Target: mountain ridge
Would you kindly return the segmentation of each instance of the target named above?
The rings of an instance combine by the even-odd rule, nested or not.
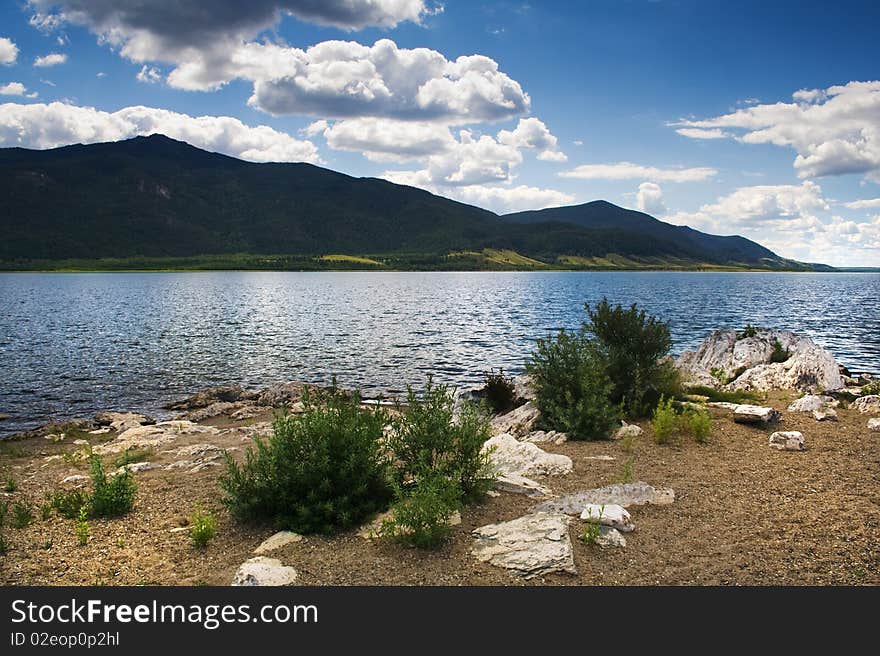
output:
[[[312,268],[311,260],[333,254],[384,256],[379,264],[391,268],[753,268],[776,270],[828,270],[832,268],[790,261],[743,237],[711,235],[600,201],[573,206],[501,215],[415,188],[368,177],[358,178],[307,163],[254,163],[217,153],[212,153],[158,134],[119,141],[40,150],[0,148],[0,197],[6,198],[6,210],[0,213],[0,227],[6,237],[0,244],[0,266],[19,269],[41,263],[108,260],[228,257],[245,254],[289,257],[286,267]],[[513,252],[525,259],[496,255]]]

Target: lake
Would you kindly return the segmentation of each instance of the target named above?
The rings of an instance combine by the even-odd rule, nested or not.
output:
[[[607,296],[612,302],[635,303],[670,321],[676,352],[696,347],[713,329],[751,324],[791,330],[811,336],[855,372],[880,372],[880,274],[843,274],[627,272],[461,273],[326,273],[196,272],[172,273],[0,274],[0,412],[13,417],[0,423],[0,436],[59,417],[88,416],[103,409],[136,410],[162,416],[159,406],[211,385],[237,383],[254,388],[289,379],[327,384],[335,373],[341,386],[361,388],[366,395],[401,392],[407,384],[422,385],[430,373],[439,382],[473,386],[490,367],[518,374],[536,339],[562,327],[575,328],[584,317],[583,306]]]

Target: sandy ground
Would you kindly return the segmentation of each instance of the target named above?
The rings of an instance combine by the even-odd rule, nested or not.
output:
[[[583,525],[576,519],[571,528],[578,575],[556,574],[526,581],[507,571],[478,561],[470,554],[472,528],[522,516],[535,500],[507,493],[465,510],[448,543],[436,551],[423,551],[384,540],[365,540],[353,531],[332,537],[309,536],[270,555],[297,569],[303,585],[655,585],[855,585],[880,583],[880,434],[867,430],[868,415],[840,408],[840,422],[816,422],[809,414],[787,413],[775,430],[799,430],[805,433],[807,452],[780,452],[767,447],[769,429],[735,425],[724,410],[713,410],[715,420],[710,442],[701,445],[686,437],[674,445],[655,445],[649,425],[628,452],[622,442],[572,442],[544,449],[570,456],[576,465],[571,475],[542,480],[557,494],[602,486],[625,478],[626,463],[631,459],[632,479],[676,490],[674,505],[630,508],[637,530],[628,535],[626,549],[605,549],[578,540]],[[73,523],[56,514],[43,521],[38,510],[47,492],[59,489],[62,478],[87,470],[62,459],[46,464],[47,456],[75,450],[74,445],[37,439],[1,445],[0,474],[16,478],[18,490],[2,494],[11,504],[26,498],[34,507],[35,520],[25,529],[3,528],[9,552],[0,558],[0,582],[4,585],[228,585],[236,569],[274,529],[237,524],[224,509],[217,480],[222,466],[195,473],[155,470],[136,474],[138,493],[134,511],[121,519],[91,521],[91,539],[85,547],[78,544]],[[187,531],[178,531],[198,503],[218,518],[218,533],[206,550],[193,549]],[[247,448],[238,432],[219,438],[184,439],[174,447],[207,440],[220,446]],[[767,402],[783,412],[793,395],[773,393]],[[585,459],[597,455],[613,456],[611,463]],[[160,455],[155,462],[170,462],[168,455]]]

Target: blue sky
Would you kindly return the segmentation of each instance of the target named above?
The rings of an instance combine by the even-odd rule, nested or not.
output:
[[[573,2],[432,2],[428,0],[258,0],[247,2],[175,0],[16,0],[0,6],[0,146],[51,147],[70,143],[112,140],[156,132],[253,161],[309,161],[354,175],[383,177],[502,212],[578,203],[601,198],[717,234],[744,234],[791,258],[842,265],[880,266],[880,12],[878,3],[747,2],[616,0]]]

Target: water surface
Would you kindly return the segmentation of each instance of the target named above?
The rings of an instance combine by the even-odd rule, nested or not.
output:
[[[161,405],[207,386],[234,383],[255,388],[286,379],[325,383],[335,374],[342,386],[360,387],[368,394],[400,392],[407,383],[421,385],[430,372],[440,382],[471,386],[491,367],[518,373],[535,339],[561,327],[576,327],[584,317],[582,306],[607,296],[612,302],[637,303],[670,321],[676,352],[696,346],[712,329],[750,324],[794,330],[814,338],[854,371],[880,371],[880,274],[805,274],[638,272],[450,273],[331,273],[201,272],[177,273],[0,274],[0,411],[14,418],[0,423],[0,436],[55,417],[86,416],[103,409],[131,409],[157,414]]]

